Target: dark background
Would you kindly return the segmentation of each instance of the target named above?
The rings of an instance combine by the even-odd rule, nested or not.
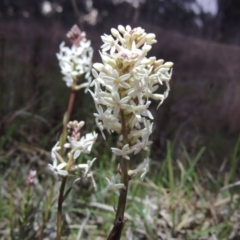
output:
[[[69,44],[65,36],[70,27],[76,23],[84,30],[91,41],[95,51],[94,62],[99,61],[99,55],[98,50],[102,44],[100,37],[103,33],[110,34],[110,27],[116,27],[120,24],[125,25],[140,26],[148,32],[155,32],[158,43],[153,47],[151,54],[168,61],[174,61],[174,68],[170,96],[160,108],[158,113],[155,109],[156,103],[152,107],[155,117],[154,143],[153,148],[155,156],[161,158],[165,153],[167,139],[174,142],[174,153],[177,158],[181,156],[181,144],[184,144],[189,152],[194,154],[203,146],[208,146],[205,154],[207,163],[212,162],[213,169],[225,159],[230,159],[235,144],[240,131],[240,85],[239,81],[240,73],[240,0],[234,0],[160,0],[145,0],[136,5],[138,1],[82,0],[65,0],[53,1],[31,0],[0,0],[0,91],[1,97],[0,112],[1,149],[8,149],[14,144],[22,143],[39,146],[46,149],[50,149],[56,139],[57,133],[61,128],[62,115],[66,108],[69,92],[64,85],[56,57],[61,42],[65,41]],[[94,108],[91,98],[87,95],[79,93],[75,107],[73,118],[87,121],[89,129],[95,128],[93,116]],[[212,2],[216,3],[216,11],[211,11]],[[203,1],[208,4],[202,5]]]

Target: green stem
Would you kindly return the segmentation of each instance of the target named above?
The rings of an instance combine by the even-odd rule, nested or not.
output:
[[[67,125],[71,117],[72,112],[75,99],[76,95],[75,84],[71,89],[71,93],[69,99],[67,111],[64,117],[63,123],[63,127],[62,134],[60,138],[60,148],[61,146],[60,155],[63,156],[64,154],[64,150],[63,146],[66,140],[67,136]],[[64,191],[66,184],[67,180],[67,176],[66,176],[62,178],[62,180],[60,188],[58,202],[57,221],[57,235],[56,240],[60,240],[61,239],[62,225],[62,206],[64,199]],[[72,164],[72,157],[70,157],[66,169],[67,171],[71,168]]]
[[[122,178],[122,182],[125,186],[126,189],[122,189],[120,193],[118,204],[118,207],[116,213],[116,219],[124,219],[124,215],[126,203],[128,187],[129,178],[128,174],[129,166],[129,161],[125,159],[122,159],[121,162]]]
[[[64,201],[64,190],[66,185],[67,179],[68,176],[64,176],[63,178],[62,176],[62,180],[59,193],[58,203],[57,220],[57,235],[56,240],[60,240],[61,239],[62,227],[62,205]],[[73,154],[70,154],[67,166],[66,167],[66,171],[69,171],[72,166],[74,163]]]
[[[9,209],[9,217],[10,231],[11,239],[15,239],[14,236],[14,221],[13,223],[14,217],[14,201],[13,203],[14,195],[14,180],[16,176],[15,175],[15,171],[12,171],[10,174],[10,178],[8,183],[9,185],[10,194]]]
[[[63,127],[62,134],[60,138],[61,155],[63,156],[64,152],[64,150],[63,146],[66,140],[67,136],[67,125],[71,117],[73,107],[76,95],[76,90],[74,90],[74,87],[72,87],[71,92],[69,99],[67,111],[64,117],[63,123]]]
[[[57,235],[56,240],[60,240],[61,239],[62,225],[62,206],[64,194],[64,189],[66,184],[67,178],[67,176],[64,176],[62,180],[59,194],[58,203],[57,221]]]
[[[124,184],[125,188],[120,190],[120,195],[118,201],[118,206],[116,212],[115,220],[114,222],[114,226],[107,239],[108,240],[120,240],[121,236],[122,230],[124,226],[125,219],[124,218],[124,214],[126,206],[127,197],[129,181],[128,171],[129,169],[129,160],[124,159],[123,157],[120,163],[120,164],[122,179],[122,183]],[[121,110],[122,129],[123,139],[124,145],[128,143],[128,138],[127,140],[128,132],[125,119],[123,110]]]

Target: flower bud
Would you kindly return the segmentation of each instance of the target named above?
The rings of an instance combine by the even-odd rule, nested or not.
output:
[[[137,173],[133,170],[128,170],[128,175],[131,180],[136,174]]]
[[[30,171],[27,178],[27,184],[29,185],[33,184],[34,180],[36,179],[37,171],[35,170],[30,170]]]
[[[124,36],[125,41],[128,42],[131,37],[131,35],[129,33],[125,33]]]
[[[101,55],[103,62],[104,62],[112,66],[113,67],[117,66],[116,65],[116,61],[114,59],[102,54]]]
[[[146,65],[150,63],[150,60],[146,58],[145,58],[141,61],[141,65],[142,64]]]
[[[144,52],[149,52],[150,51],[152,47],[149,45],[145,44],[142,49]]]
[[[156,35],[152,33],[150,33],[146,35],[146,40],[151,40],[155,39]]]
[[[80,121],[78,124],[78,127],[81,128],[85,125],[85,122],[84,121]]]
[[[125,28],[121,25],[119,25],[118,28],[119,32],[124,33],[125,32]]]
[[[163,100],[164,99],[164,95],[162,94],[151,94],[151,98],[155,99],[156,100]]]
[[[117,37],[119,34],[118,30],[114,28],[113,29],[112,27],[111,32],[114,37]]]
[[[103,64],[99,63],[94,63],[93,66],[96,70],[100,72],[104,70],[105,68],[105,66]]]
[[[173,62],[165,62],[164,65],[164,67],[171,68],[173,66]]]

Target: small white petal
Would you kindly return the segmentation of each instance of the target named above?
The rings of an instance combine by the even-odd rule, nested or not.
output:
[[[75,161],[80,155],[81,151],[80,150],[76,150],[74,153],[73,157]]]

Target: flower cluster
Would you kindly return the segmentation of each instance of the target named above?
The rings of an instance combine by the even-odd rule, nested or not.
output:
[[[85,125],[83,121],[80,122],[74,121],[68,123],[68,132],[69,130],[68,143],[64,143],[64,147],[71,150],[68,153],[68,162],[65,162],[58,152],[61,148],[58,141],[52,149],[51,153],[51,157],[53,162],[52,164],[48,164],[49,169],[53,172],[56,177],[61,176],[67,176],[70,171],[74,171],[78,169],[83,169],[83,177],[88,177],[88,176],[92,178],[92,174],[89,171],[93,163],[97,159],[90,160],[85,164],[76,164],[77,159],[81,153],[85,153],[89,154],[93,145],[97,139],[97,135],[95,132],[86,134],[85,136],[81,137],[80,132],[81,128]]]
[[[71,48],[66,46],[64,41],[60,45],[60,51],[57,55],[62,74],[64,75],[63,79],[68,87],[74,88],[76,90],[83,88],[88,88],[91,82],[91,78],[90,71],[92,67],[92,62],[93,50],[91,46],[91,42],[86,39],[86,34],[79,29],[75,24],[67,34],[68,39],[69,38],[72,43]],[[78,79],[84,74],[86,74],[85,77],[88,81],[79,85],[78,84]]]
[[[161,60],[157,60],[156,57],[147,57],[147,54],[150,50],[152,44],[156,43],[155,34],[150,33],[148,34],[140,27],[133,29],[129,26],[124,27],[120,25],[117,29],[111,28],[111,35],[105,35],[101,37],[104,43],[100,52],[103,63],[94,63],[92,71],[94,79],[91,85],[95,87],[94,93],[89,90],[95,102],[97,111],[94,115],[96,118],[96,123],[105,139],[104,130],[111,132],[116,132],[120,134],[121,148],[112,148],[113,153],[128,159],[131,153],[137,154],[141,150],[147,150],[149,145],[152,143],[149,138],[153,128],[153,117],[151,113],[148,109],[152,99],[160,101],[159,106],[168,95],[170,89],[169,84],[171,77],[173,63]],[[163,85],[164,82],[167,88],[163,94],[155,93],[160,85]]]

